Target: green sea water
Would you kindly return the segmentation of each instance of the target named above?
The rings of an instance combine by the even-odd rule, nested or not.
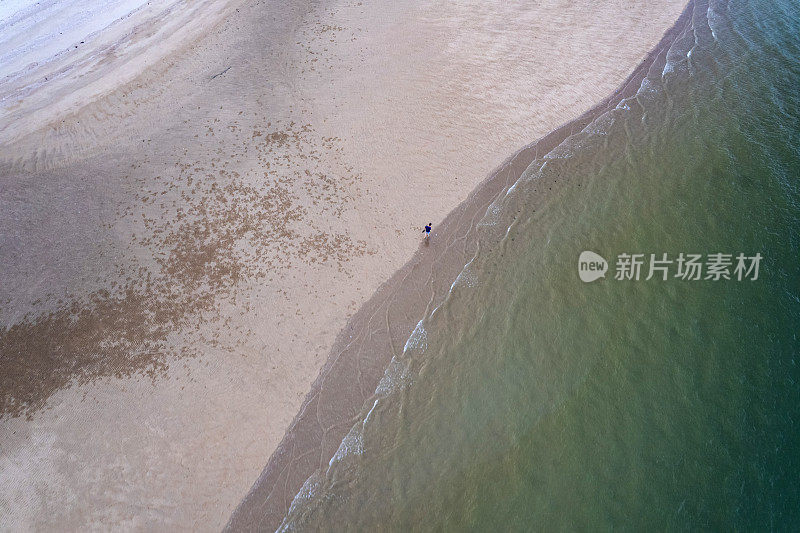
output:
[[[653,67],[638,93],[533,164],[511,190],[497,198],[481,223],[480,250],[459,276],[444,304],[422,319],[401,356],[394,359],[378,389],[379,401],[367,406],[324,475],[311,477],[296,498],[282,528],[336,530],[796,530],[800,525],[800,69],[800,5],[793,0],[714,0],[694,5],[691,28],[671,45],[665,61]],[[681,280],[673,263],[667,280],[646,278],[650,254],[718,254],[762,255],[758,279]],[[611,263],[605,278],[587,284],[578,279],[578,255],[592,249]],[[616,259],[621,253],[647,254],[640,280],[614,280]]]

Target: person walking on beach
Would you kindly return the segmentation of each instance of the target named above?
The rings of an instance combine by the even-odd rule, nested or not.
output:
[[[425,234],[425,240],[428,241],[430,236],[430,234],[432,227],[432,222],[429,222],[429,224],[425,226],[424,230],[423,230]]]

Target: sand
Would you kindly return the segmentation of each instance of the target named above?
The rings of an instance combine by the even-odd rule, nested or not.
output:
[[[0,265],[3,275],[0,291],[2,410],[0,441],[0,529],[126,528],[219,530],[256,480],[299,409],[346,322],[421,245],[421,227],[432,220],[435,240],[439,222],[514,151],[584,112],[613,92],[656,44],[684,7],[680,1],[654,6],[623,2],[595,3],[485,4],[323,2],[316,4],[215,3],[206,28],[175,40],[151,32],[147,46],[136,49],[122,77],[113,57],[72,71],[88,74],[54,84],[45,98],[37,87],[0,121]]]

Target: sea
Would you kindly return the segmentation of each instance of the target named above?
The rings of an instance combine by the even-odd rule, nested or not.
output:
[[[637,92],[541,157],[493,201],[479,225],[479,250],[463,268],[443,303],[423,316],[402,352],[387,369],[373,401],[365,407],[325,471],[309,478],[293,502],[280,530],[447,531],[679,530],[795,531],[800,523],[800,93],[800,4],[794,0],[699,0],[691,6],[691,26],[670,44],[665,61],[650,70]]]

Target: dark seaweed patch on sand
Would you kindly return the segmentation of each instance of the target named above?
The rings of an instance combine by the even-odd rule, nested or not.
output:
[[[320,137],[308,126],[297,127],[292,123],[281,129],[271,129],[271,123],[246,134],[235,123],[231,126],[242,152],[221,155],[219,146],[231,149],[231,144],[218,144],[212,152],[218,155],[198,161],[177,161],[167,177],[136,178],[140,190],[136,205],[120,211],[119,218],[135,228],[129,245],[148,250],[157,268],[139,270],[135,276],[129,276],[122,287],[115,285],[62,306],[54,312],[28,317],[0,332],[0,417],[33,416],[55,391],[73,384],[83,385],[101,377],[141,375],[155,379],[167,372],[170,356],[195,356],[189,349],[176,348],[169,335],[191,326],[197,328],[213,317],[223,299],[233,297],[237,284],[245,280],[269,280],[296,263],[332,263],[342,270],[350,258],[368,253],[365,241],[354,242],[346,233],[316,226],[314,221],[340,217],[357,193],[357,175],[338,162],[338,139]],[[230,162],[254,149],[258,170],[249,169],[244,175],[228,168]],[[213,124],[207,127],[213,136]]]

